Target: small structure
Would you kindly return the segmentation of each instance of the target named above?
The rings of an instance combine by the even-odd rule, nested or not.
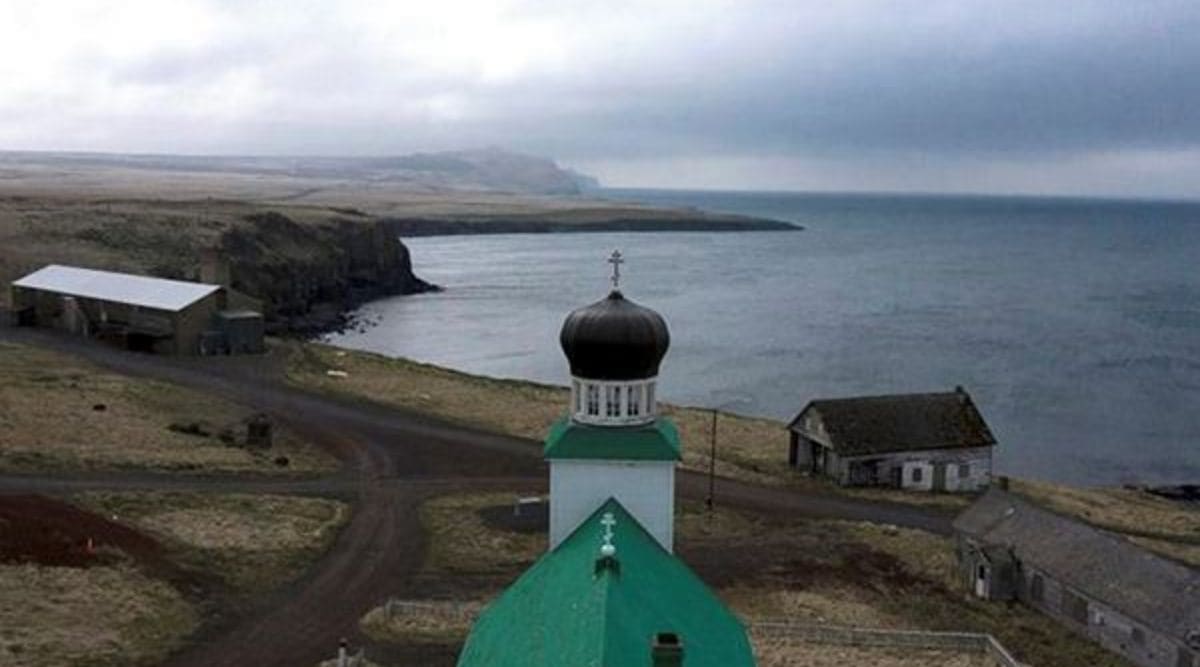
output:
[[[955,520],[960,574],[971,593],[988,600],[1018,600],[1043,612],[1111,650],[1144,667],[1200,667],[1200,571],[1149,552],[1123,538],[1050,511],[1005,490],[992,488]]]
[[[11,300],[15,324],[59,328],[75,334],[109,340],[131,350],[183,355],[258,352],[263,350],[263,319],[260,313],[242,309],[232,311],[226,310],[231,300],[243,303],[249,299],[220,285],[182,281],[59,265],[49,265],[12,283]]]
[[[908,394],[812,400],[789,424],[790,437],[789,464],[796,468],[832,478],[842,485],[883,486],[929,491],[969,492],[986,487],[992,472],[992,448],[997,442],[968,393],[960,386],[951,392]]]

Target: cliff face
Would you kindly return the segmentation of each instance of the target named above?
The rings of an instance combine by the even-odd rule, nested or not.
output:
[[[346,313],[366,301],[384,296],[424,292],[439,289],[414,275],[408,249],[384,224],[368,219],[335,218],[318,224],[300,224],[278,212],[269,211],[245,216],[242,222],[224,232],[218,241],[218,249],[228,265],[232,287],[263,300],[269,328],[277,332],[311,333],[347,326]]]

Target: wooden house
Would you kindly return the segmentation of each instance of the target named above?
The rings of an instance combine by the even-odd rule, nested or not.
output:
[[[789,424],[790,435],[789,464],[795,468],[831,478],[843,485],[864,486],[883,486],[926,491],[975,491],[988,486],[992,468],[992,448],[997,442],[968,393],[961,386],[950,392],[891,395],[812,400]]]

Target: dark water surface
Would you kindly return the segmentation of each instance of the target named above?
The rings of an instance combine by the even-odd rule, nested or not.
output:
[[[815,397],[969,388],[999,440],[997,467],[1010,474],[1080,483],[1200,481],[1200,205],[1137,202],[640,191],[606,191],[614,197],[767,216],[805,224],[803,232],[508,235],[408,239],[418,274],[448,288],[443,293],[383,300],[364,307],[363,315],[380,323],[364,332],[330,337],[338,344],[450,366],[475,373],[564,384],[568,372],[556,338],[565,313],[606,294],[609,268],[604,259],[616,247],[627,256],[622,286],[628,296],[663,313],[672,329],[673,344],[663,366],[662,395],[668,400],[786,419]]]

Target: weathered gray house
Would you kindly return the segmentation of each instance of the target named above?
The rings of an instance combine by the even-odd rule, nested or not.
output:
[[[970,396],[961,386],[951,392],[908,394],[812,400],[789,424],[790,437],[789,464],[796,468],[832,478],[842,485],[887,486],[925,491],[973,491],[988,486],[992,468],[992,449],[996,441]]]
[[[990,600],[1018,600],[1053,617],[1135,663],[1147,667],[1200,667],[1200,571],[1149,552],[1121,537],[1045,509],[1002,489],[992,488],[955,520],[960,570],[964,582],[975,595]]]
[[[12,317],[18,325],[57,328],[80,335],[108,340],[128,349],[183,355],[259,352],[263,349],[262,314],[240,308],[235,311],[227,310],[235,303],[240,306],[254,301],[220,285],[190,282],[58,265],[48,265],[13,282],[11,286]]]

